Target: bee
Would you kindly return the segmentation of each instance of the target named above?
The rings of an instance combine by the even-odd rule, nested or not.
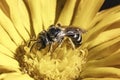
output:
[[[30,49],[30,53],[35,44],[39,46],[36,48],[39,50],[46,48],[46,46],[49,46],[49,50],[50,49],[52,44],[55,42],[59,44],[61,44],[64,38],[65,37],[66,37],[70,38],[75,47],[77,47],[81,45],[82,37],[82,33],[84,32],[80,29],[76,27],[69,26],[65,28],[62,28],[66,26],[63,26],[59,25],[61,24],[57,24],[57,26],[53,25],[50,26],[47,31],[45,30],[39,33],[37,39],[33,41],[35,41],[35,43],[34,42]]]
[[[66,28],[64,32],[65,34],[65,36],[69,37],[74,45],[75,47],[79,47],[81,45],[82,39],[82,33],[83,33],[81,29],[76,27],[72,27],[70,26]]]

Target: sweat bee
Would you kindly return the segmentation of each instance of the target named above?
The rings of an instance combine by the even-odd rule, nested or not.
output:
[[[30,49],[30,52],[36,43],[37,45],[41,45],[40,46],[36,48],[39,50],[46,48],[46,46],[49,46],[49,50],[51,46],[54,42],[55,42],[59,44],[61,44],[62,40],[63,42],[64,37],[69,37],[74,45],[76,46],[74,47],[77,47],[81,45],[82,37],[82,33],[84,32],[80,29],[76,27],[69,26],[65,28],[62,28],[65,26],[61,26],[59,23],[57,26],[53,25],[49,25],[51,26],[47,29],[49,30],[44,30],[38,34],[37,38],[33,41],[35,41],[35,43],[34,42]]]

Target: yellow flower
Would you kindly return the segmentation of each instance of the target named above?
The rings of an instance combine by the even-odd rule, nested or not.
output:
[[[110,9],[104,10],[99,12],[100,8],[104,2],[104,0],[1,0],[0,3],[0,45],[0,80],[56,80],[120,80],[120,47],[119,49],[120,43],[120,6],[117,6]],[[30,48],[27,46],[30,40],[37,36],[43,29],[47,30],[49,26],[53,24],[57,24],[58,23],[67,26],[71,25],[82,29],[86,31],[86,32],[82,34],[82,44],[80,47],[73,49],[74,44],[73,46],[67,37],[59,47],[55,48],[56,44],[52,46],[52,50],[55,52],[48,52],[48,46],[44,49],[40,50],[36,50],[34,46],[33,51],[30,52]],[[34,41],[31,41],[31,47]]]

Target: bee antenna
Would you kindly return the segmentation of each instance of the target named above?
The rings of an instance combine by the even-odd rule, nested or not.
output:
[[[57,23],[57,26],[61,26],[61,24],[59,23]]]
[[[55,25],[51,25],[48,27],[53,27]]]
[[[45,29],[45,26],[43,24],[42,27],[43,31],[47,31]]]

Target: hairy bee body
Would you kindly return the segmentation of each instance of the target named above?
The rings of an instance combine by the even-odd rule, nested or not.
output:
[[[75,46],[76,47],[80,46],[81,45],[82,37],[82,33],[81,29],[80,29],[76,27],[72,27],[68,26],[67,28],[62,28],[62,26],[58,25],[59,26],[51,25],[46,32],[45,30],[39,33],[37,39],[34,41],[36,41],[32,46],[30,52],[36,43],[36,45],[38,45],[37,49],[39,50],[44,49],[47,45],[50,46],[51,46],[51,44],[55,42],[59,43],[59,44],[63,41],[64,37],[69,37]]]

